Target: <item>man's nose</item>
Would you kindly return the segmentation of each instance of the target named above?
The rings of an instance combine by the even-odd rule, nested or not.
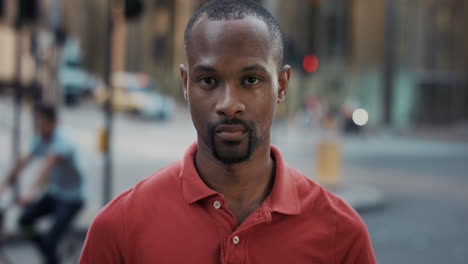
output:
[[[245,111],[245,106],[241,99],[240,92],[239,88],[232,84],[227,84],[222,88],[222,93],[216,105],[216,114],[232,118],[239,116],[241,113]]]

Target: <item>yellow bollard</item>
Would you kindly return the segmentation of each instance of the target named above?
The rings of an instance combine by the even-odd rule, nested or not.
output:
[[[108,139],[107,141],[108,134],[107,129],[104,128],[99,131],[98,140],[98,148],[101,153],[105,153],[108,149],[108,144],[107,146]]]
[[[323,135],[316,148],[316,163],[315,165],[316,169],[317,181],[321,184],[327,187],[336,187],[340,185],[342,181],[341,170],[341,147],[339,139],[337,118],[330,112],[328,112],[321,118],[321,126]]]
[[[341,170],[341,148],[339,142],[336,140],[325,140],[318,143],[317,147],[316,160],[316,169],[317,181],[321,184],[325,186],[330,187],[338,186],[342,183]]]

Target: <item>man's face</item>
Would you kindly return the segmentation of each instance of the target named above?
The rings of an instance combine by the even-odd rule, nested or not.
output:
[[[34,126],[37,134],[44,139],[49,139],[53,132],[55,126],[55,122],[49,119],[45,116],[39,113],[35,113],[34,116]]]
[[[279,72],[275,51],[271,45],[271,36],[267,26],[263,21],[253,17],[247,17],[241,20],[224,20],[214,21],[203,17],[193,27],[187,47],[188,68],[181,66],[181,73],[184,84],[184,94],[189,103],[192,119],[198,134],[198,142],[211,150],[212,154],[220,161],[227,164],[237,163],[248,160],[258,147],[264,144],[269,144],[271,127],[277,103],[283,100],[287,89],[290,71],[288,66]]]

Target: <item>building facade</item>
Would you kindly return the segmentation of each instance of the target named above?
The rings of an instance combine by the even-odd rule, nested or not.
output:
[[[303,101],[309,94],[318,95],[337,109],[347,100],[369,111],[371,125],[382,125],[388,115],[391,126],[404,128],[427,125],[455,125],[468,121],[468,26],[468,3],[463,0],[295,0],[288,1],[272,0],[259,0],[277,19],[285,35],[286,62],[293,65],[294,72],[287,104],[289,113],[294,113],[303,106]],[[181,96],[178,65],[184,63],[183,32],[190,15],[207,0],[141,0],[144,7],[140,18],[130,21],[114,20],[112,59],[112,71],[144,72],[154,76],[163,92],[177,96]],[[68,34],[79,37],[86,68],[97,75],[103,75],[106,61],[106,18],[109,6],[107,0],[41,0],[42,12],[39,24],[45,27],[61,22]],[[9,3],[0,16],[1,32],[14,32],[13,24],[15,9],[14,0],[4,0],[2,4]],[[320,63],[317,72],[307,73],[302,68],[302,58],[308,54],[316,54]],[[3,43],[12,42],[6,33],[2,33]],[[0,69],[0,74],[12,75],[9,69]]]

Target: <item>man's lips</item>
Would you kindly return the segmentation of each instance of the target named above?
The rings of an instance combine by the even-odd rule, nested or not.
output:
[[[245,132],[246,129],[241,125],[237,124],[223,124],[218,126],[217,126],[215,130],[216,133],[229,132]]]
[[[216,127],[215,131],[217,136],[224,140],[232,141],[236,141],[242,139],[247,130],[241,125],[237,124],[224,124]]]

